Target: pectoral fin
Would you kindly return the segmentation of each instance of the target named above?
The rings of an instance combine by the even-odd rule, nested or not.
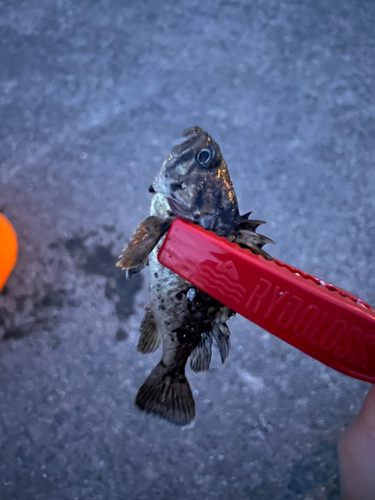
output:
[[[126,247],[121,255],[119,260],[116,265],[126,271],[130,271],[129,275],[133,274],[143,268],[147,262],[148,256],[155,247],[159,241],[169,228],[172,220],[170,219],[163,220],[154,216],[150,216],[142,222],[136,231],[127,247]]]

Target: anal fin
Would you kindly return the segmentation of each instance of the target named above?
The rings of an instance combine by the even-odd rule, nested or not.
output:
[[[206,371],[209,369],[212,355],[212,339],[210,335],[211,334],[203,333],[202,338],[199,344],[195,348],[192,352],[190,356],[190,366],[193,371],[197,373]]]
[[[184,426],[189,425],[195,418],[195,405],[192,393],[188,382],[184,373],[169,369],[161,360],[158,365],[153,369],[148,377],[139,390],[135,399],[135,404],[138,409],[152,415],[158,416],[174,424]]]
[[[145,354],[151,353],[155,351],[159,346],[161,342],[162,338],[155,315],[154,315],[151,304],[148,304],[145,308],[145,313],[141,322],[140,329],[140,337],[137,345],[137,349],[140,353]]]

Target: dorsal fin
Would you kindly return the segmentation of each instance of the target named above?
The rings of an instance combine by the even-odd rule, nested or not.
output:
[[[257,233],[253,231],[246,230],[242,230],[237,232],[235,236],[235,241],[240,244],[243,244],[249,246],[256,246],[261,249],[265,244],[270,243],[275,244],[273,240],[263,235]]]
[[[248,212],[240,216],[240,221],[247,221],[249,217],[253,212],[251,211]]]
[[[239,229],[250,230],[255,232],[257,228],[261,225],[266,224],[266,221],[261,220],[249,219],[251,220],[242,221],[239,225]]]

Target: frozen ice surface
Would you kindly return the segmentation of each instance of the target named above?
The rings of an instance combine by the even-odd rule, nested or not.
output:
[[[25,2],[0,1],[0,209],[13,223],[20,239],[19,265],[0,296],[0,440],[0,498],[6,500],[163,500],[250,499],[254,500],[339,499],[336,445],[340,433],[351,423],[369,386],[336,373],[239,317],[230,320],[233,350],[224,368],[215,349],[209,373],[188,375],[198,408],[195,428],[182,430],[139,413],[132,405],[137,390],[160,356],[160,352],[143,357],[135,349],[144,306],[149,302],[148,268],[127,280],[115,264],[120,252],[150,208],[149,186],[173,144],[184,128],[197,124],[209,131],[221,146],[232,176],[242,213],[253,210],[253,217],[269,221],[263,232],[278,244],[268,250],[276,257],[353,293],[375,305],[374,216],[375,2],[348,0],[192,1],[65,1],[29,0]]]

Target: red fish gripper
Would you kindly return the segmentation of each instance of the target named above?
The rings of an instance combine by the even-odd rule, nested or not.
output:
[[[349,376],[375,384],[375,309],[354,295],[333,285],[278,260],[269,261],[185,219],[177,218],[171,225],[158,255],[160,263],[178,274],[190,283],[241,315],[305,353],[334,369]]]

